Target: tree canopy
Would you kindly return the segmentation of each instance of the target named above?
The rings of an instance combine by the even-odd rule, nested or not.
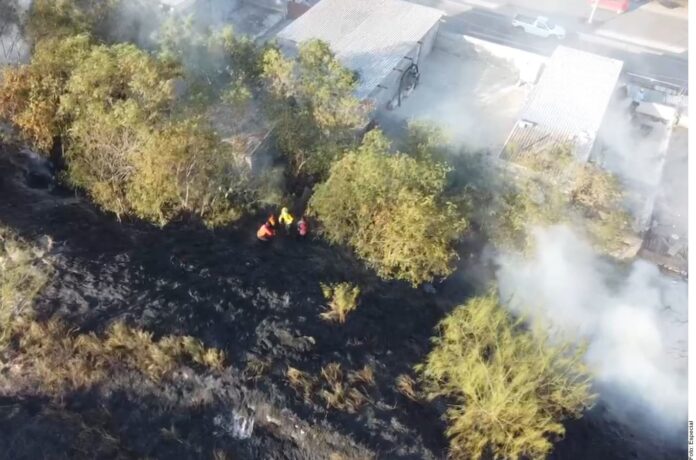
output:
[[[86,33],[92,33],[95,29],[99,29],[107,21],[109,16],[122,0],[32,0],[25,22],[25,35],[33,46],[42,40],[53,38],[59,39]]]
[[[310,211],[320,219],[324,235],[332,243],[348,245],[381,276],[388,279],[403,279],[415,285],[431,280],[437,276],[446,276],[452,272],[456,254],[451,245],[466,226],[466,221],[459,217],[453,205],[442,199],[448,168],[432,160],[421,160],[402,153],[390,153],[390,143],[380,131],[370,131],[360,147],[348,153],[332,166],[327,180],[318,186],[309,203]]]
[[[131,44],[95,45],[86,34],[62,39],[50,39],[39,42],[30,64],[5,71],[0,87],[1,116],[15,124],[22,135],[41,151],[48,152],[57,141],[63,147],[67,168],[65,175],[69,182],[84,189],[99,206],[120,216],[134,215],[163,225],[182,212],[194,213],[211,222],[222,223],[237,216],[244,204],[230,202],[232,197],[248,199],[248,193],[237,193],[239,189],[250,185],[248,166],[240,158],[244,146],[222,143],[203,118],[191,115],[179,116],[173,83],[181,74],[181,68],[171,61],[154,57]]]
[[[438,332],[433,339],[433,348],[423,364],[417,367],[424,381],[429,398],[443,397],[450,402],[446,415],[448,422],[447,434],[450,439],[450,455],[457,459],[479,459],[490,452],[493,458],[543,458],[552,450],[552,441],[564,435],[565,429],[561,422],[567,417],[579,417],[593,402],[590,373],[582,362],[584,348],[576,348],[567,343],[552,344],[542,332],[525,330],[521,322],[512,318],[499,304],[497,296],[491,294],[471,299],[467,304],[456,308],[438,325]]]
[[[368,108],[354,96],[357,83],[356,75],[337,60],[326,43],[318,40],[311,40],[300,44],[298,57],[294,60],[284,57],[277,48],[267,49],[262,58],[263,77],[267,88],[268,112],[274,124],[279,146],[288,159],[292,173],[296,175],[303,173],[325,175],[333,161],[339,158],[343,152],[355,146],[358,140],[358,130],[366,125]]]
[[[561,146],[514,152],[514,157],[496,166],[489,161],[477,158],[470,154],[450,155],[448,161],[455,165],[456,172],[448,193],[455,199],[469,202],[473,221],[497,249],[525,252],[532,248],[534,239],[531,231],[534,227],[560,223],[569,225],[587,236],[596,248],[605,253],[614,254],[633,238],[630,215],[625,208],[623,191],[617,177],[592,163],[580,163],[572,155],[570,146]]]

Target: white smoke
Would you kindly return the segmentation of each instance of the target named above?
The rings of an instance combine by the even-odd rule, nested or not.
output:
[[[668,430],[684,425],[687,415],[687,382],[686,361],[687,339],[687,283],[664,276],[655,266],[643,261],[635,261],[623,272],[597,256],[589,246],[564,225],[536,231],[537,251],[529,258],[509,255],[500,257],[498,275],[501,297],[514,312],[527,316],[531,321],[544,321],[559,337],[572,340],[587,340],[589,345],[586,361],[596,374],[596,383],[601,396],[616,415],[629,421],[637,419]]]

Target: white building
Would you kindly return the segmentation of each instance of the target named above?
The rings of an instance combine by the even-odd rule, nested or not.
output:
[[[614,94],[623,65],[621,61],[562,46],[558,46],[547,63],[538,82],[531,92],[512,131],[509,135],[502,153],[508,159],[514,159],[515,152],[522,152],[565,144],[570,144],[577,159],[584,162],[589,159],[608,106]]]
[[[363,100],[371,100],[378,109],[390,103],[399,103],[402,96],[415,87],[420,74],[418,66],[432,48],[440,20],[444,13],[436,9],[401,0],[321,0],[280,32],[277,37],[281,45],[290,54],[294,54],[299,44],[311,39],[319,39],[328,43],[338,59],[348,68],[356,72],[360,80],[356,96]]]

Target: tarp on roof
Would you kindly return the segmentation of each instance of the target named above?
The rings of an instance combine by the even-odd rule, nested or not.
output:
[[[356,95],[361,98],[365,98],[379,85],[400,62],[438,22],[444,13],[439,10],[401,0],[322,0],[280,32],[277,38],[298,44],[311,39],[319,39],[327,42],[338,59],[347,67],[359,73],[361,81]]]

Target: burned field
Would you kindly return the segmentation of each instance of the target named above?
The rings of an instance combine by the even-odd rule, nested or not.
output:
[[[437,458],[446,446],[436,412],[405,398],[394,388],[397,375],[411,373],[410,367],[427,351],[428,337],[440,314],[432,297],[398,283],[382,283],[348,255],[317,241],[278,240],[268,247],[260,247],[253,234],[255,223],[217,232],[181,225],[161,230],[135,223],[118,223],[71,194],[26,188],[23,174],[9,163],[3,164],[1,219],[27,239],[47,234],[54,241],[53,262],[55,273],[35,304],[40,318],[59,317],[82,332],[101,332],[116,319],[153,332],[156,337],[169,334],[188,334],[225,352],[229,369],[217,376],[183,371],[155,388],[141,381],[115,382],[70,395],[60,403],[60,409],[27,395],[6,395],[3,407],[4,442],[14,458],[32,458],[40,452],[68,459],[80,453],[79,442],[101,442],[79,431],[80,423],[93,426],[90,415],[109,419],[105,432],[118,439],[125,455],[167,457],[177,451],[177,458],[210,458],[216,448],[234,453],[233,458],[328,458],[334,449],[339,458],[363,458],[370,452],[393,458]],[[319,283],[349,279],[364,281],[363,300],[344,325],[330,324],[320,318],[325,303]],[[348,390],[354,388],[362,395],[350,414],[326,407],[332,384],[322,380],[322,367],[339,365]],[[256,420],[252,438],[245,440],[214,425],[217,417],[228,418],[238,413]],[[292,387],[287,376],[291,367],[319,380],[306,398]],[[374,381],[350,386],[351,376],[366,367],[374,373]],[[302,438],[336,438],[307,450],[285,446],[305,443]],[[202,393],[204,403],[189,408],[192,393]],[[74,417],[82,422],[61,423],[62,417]],[[180,438],[162,433],[175,429]],[[265,424],[270,424],[268,435],[262,435]],[[277,416],[280,432],[272,427]],[[271,410],[283,415],[266,415]]]
[[[55,272],[35,303],[38,319],[60,318],[74,334],[93,333],[101,337],[115,321],[153,333],[154,341],[166,335],[185,335],[225,352],[225,367],[216,370],[192,363],[180,365],[158,381],[129,370],[85,388],[64,392],[57,398],[26,385],[7,368],[3,369],[0,415],[2,458],[257,458],[272,459],[379,458],[410,459],[445,458],[447,446],[441,416],[446,404],[422,402],[412,369],[427,354],[432,329],[449,309],[465,300],[469,289],[454,277],[431,294],[408,287],[404,282],[383,282],[346,252],[316,239],[307,242],[281,238],[262,247],[253,236],[254,220],[214,232],[189,224],[176,224],[160,229],[137,222],[117,222],[75,194],[36,180],[22,154],[3,155],[0,171],[0,220],[26,239],[35,241],[46,234],[54,242],[49,256]],[[678,453],[665,446],[639,441],[621,426],[609,421],[601,404],[582,419],[569,424],[565,440],[556,445],[555,458],[651,458],[657,447],[663,459]],[[360,304],[344,324],[330,323],[320,317],[326,307],[319,283],[354,281],[363,286]]]

